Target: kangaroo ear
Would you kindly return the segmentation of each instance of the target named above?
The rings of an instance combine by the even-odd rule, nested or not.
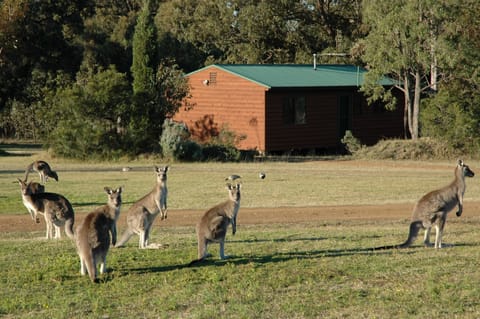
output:
[[[107,187],[104,187],[105,192],[110,195],[112,192],[111,188]]]
[[[123,190],[123,186],[121,186],[117,188],[116,192],[121,193]]]
[[[169,166],[165,166],[164,169],[165,172],[167,172],[169,168]]]
[[[460,166],[464,166],[463,160],[461,159],[458,160],[458,165]]]

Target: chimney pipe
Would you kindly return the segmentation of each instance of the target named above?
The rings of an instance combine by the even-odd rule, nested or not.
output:
[[[317,69],[316,62],[316,55],[314,52],[313,57],[313,69],[316,70]]]

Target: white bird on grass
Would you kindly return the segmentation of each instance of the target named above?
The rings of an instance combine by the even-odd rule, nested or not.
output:
[[[229,176],[224,180],[229,181],[234,181],[238,179],[241,179],[241,176],[234,174],[233,174]]]

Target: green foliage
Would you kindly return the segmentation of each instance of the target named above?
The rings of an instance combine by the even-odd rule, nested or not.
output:
[[[155,25],[153,24],[152,7],[153,1],[145,0],[138,16],[132,43],[133,59],[131,68],[131,72],[133,77],[133,94],[150,95],[154,89],[154,81],[156,66],[156,51],[156,34]]]
[[[173,53],[177,53],[176,60],[192,64],[188,57],[189,53],[203,58],[202,66],[215,62],[232,63],[312,63],[312,53],[325,51],[334,52],[347,52],[350,44],[361,34],[354,26],[360,24],[360,7],[357,1],[298,1],[294,0],[276,1],[257,1],[227,2],[220,0],[206,1],[174,0],[163,2],[156,17],[156,23],[161,38],[172,43],[180,44],[180,48],[174,48]],[[323,62],[329,61],[326,57]]]
[[[187,128],[183,123],[175,122],[169,119],[165,119],[163,126],[163,132],[160,141],[163,157],[170,159],[184,161],[200,161],[204,160],[211,161],[237,161],[240,157],[240,152],[234,147],[235,135],[233,132],[223,129],[219,135],[207,143],[201,145],[189,139],[191,136]]]
[[[375,145],[368,147],[363,147],[354,153],[355,158],[368,159],[375,159],[379,160],[383,159],[400,160],[423,160],[454,159],[465,155],[462,150],[453,148],[447,141],[430,138],[421,138],[414,140],[398,140],[394,139],[388,140],[381,140]]]
[[[439,140],[443,140],[457,150],[477,157],[480,152],[480,106],[480,96],[479,92],[480,84],[480,54],[477,48],[480,44],[480,36],[473,29],[472,21],[477,20],[480,13],[480,3],[473,1],[468,1],[468,7],[458,6],[455,11],[457,18],[454,25],[445,30],[446,36],[444,45],[450,49],[448,57],[451,62],[448,66],[451,71],[451,76],[440,85],[438,93],[430,95],[425,101],[421,114],[422,134],[434,137]]]
[[[113,68],[109,69],[80,75],[76,83],[71,86],[58,90],[52,101],[51,112],[47,115],[45,121],[56,121],[57,124],[48,136],[46,146],[50,148],[55,154],[67,157],[82,158],[88,158],[93,156],[110,157],[124,148],[124,134],[127,134],[124,119],[129,117],[130,97],[131,90],[124,74],[119,73]]]
[[[456,92],[448,90],[442,90],[440,93],[430,99],[426,100],[421,114],[422,134],[433,137],[439,140],[443,140],[453,148],[473,155],[479,153],[480,137],[478,134],[478,128],[480,124],[480,109],[477,105],[480,100],[476,93],[473,94],[471,102],[462,103],[458,97]]]
[[[364,21],[370,28],[368,35],[359,42],[364,49],[362,58],[369,68],[362,90],[368,94],[374,100],[392,101],[393,95],[386,91],[379,84],[380,78],[385,75],[392,77],[399,89],[403,92],[409,132],[413,139],[419,137],[419,109],[423,91],[429,88],[435,89],[436,83],[449,75],[441,72],[450,63],[446,59],[451,49],[442,45],[445,35],[442,31],[448,28],[456,20],[449,14],[456,5],[448,2],[407,0],[399,1],[381,1],[369,0],[363,2],[363,11]],[[431,74],[431,70],[438,70],[439,74]]]
[[[187,144],[190,134],[187,128],[184,124],[173,121],[169,119],[165,119],[163,123],[163,127],[162,134],[160,140],[160,144],[162,151],[163,157],[168,158],[175,159],[177,154],[181,153],[182,145]]]
[[[341,140],[341,142],[350,154],[354,154],[358,152],[363,146],[358,138],[355,137],[350,130],[346,130],[344,137]]]

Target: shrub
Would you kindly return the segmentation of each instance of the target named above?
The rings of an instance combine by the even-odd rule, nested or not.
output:
[[[358,138],[354,137],[351,131],[347,129],[344,136],[341,140],[342,145],[343,144],[345,148],[350,154],[354,154],[360,150],[363,146]]]
[[[190,134],[186,126],[182,123],[176,122],[170,119],[165,119],[165,120],[162,126],[162,134],[160,140],[160,144],[163,156],[166,158],[175,159],[176,154],[181,154],[180,147],[190,138]]]
[[[188,140],[182,142],[178,144],[173,154],[173,158],[176,160],[191,161],[199,161],[203,160],[203,151],[201,146],[197,143],[193,141]]]
[[[174,121],[170,119],[166,119],[163,124],[163,132],[160,141],[163,156],[168,159],[187,161],[202,161],[206,160],[213,161],[238,161],[241,155],[240,151],[235,148],[234,143],[236,137],[233,132],[223,129],[219,135],[206,144],[200,144],[190,140],[191,135],[188,130],[185,124]]]
[[[439,159],[450,159],[455,158],[461,155],[446,143],[446,142],[429,138],[420,138],[416,140],[401,140],[397,139],[383,140],[379,141],[377,144],[370,147],[363,147],[353,155],[357,158],[366,159],[382,159],[405,160],[416,160]]]
[[[208,144],[203,146],[203,154],[204,160],[217,161],[227,162],[228,161],[238,161],[240,157],[240,153],[235,147],[227,145],[213,144]]]

